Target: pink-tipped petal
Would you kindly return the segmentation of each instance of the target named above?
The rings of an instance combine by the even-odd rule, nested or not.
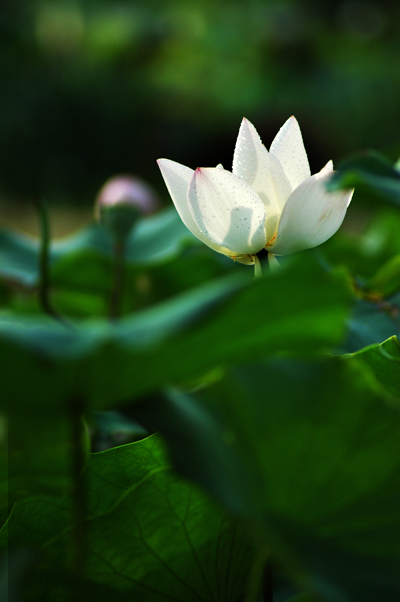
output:
[[[265,228],[265,208],[257,193],[244,181],[230,172],[216,168],[203,168],[196,170],[190,183],[188,195],[189,204],[193,218],[201,232],[216,244],[232,250],[234,254],[255,254],[264,247],[266,241]]]
[[[353,190],[330,192],[326,189],[326,184],[331,176],[331,170],[327,173],[321,172],[310,177],[297,187],[288,200],[282,212],[275,244],[266,249],[277,255],[286,255],[317,246],[329,239],[338,229],[342,223],[352,196]]]
[[[192,233],[196,237],[214,250],[226,254],[230,252],[226,249],[222,249],[201,232],[195,221],[189,208],[188,199],[188,190],[190,182],[195,171],[179,163],[166,159],[159,159],[157,162],[171,197],[178,212],[184,224]]]

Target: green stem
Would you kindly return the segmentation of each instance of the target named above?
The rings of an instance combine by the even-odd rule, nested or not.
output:
[[[72,454],[72,480],[73,484],[72,503],[72,517],[73,521],[72,542],[72,564],[73,578],[71,584],[71,599],[75,602],[83,602],[82,586],[84,574],[86,555],[86,533],[85,529],[86,501],[85,482],[83,476],[85,465],[85,455],[82,425],[82,419],[84,408],[83,400],[79,397],[72,399],[70,404],[71,426]]]
[[[36,202],[40,223],[40,228],[41,242],[39,258],[40,281],[39,282],[39,301],[44,312],[50,315],[53,315],[53,311],[49,299],[49,258],[50,236],[48,213],[47,207],[44,201],[41,200]]]
[[[50,289],[49,263],[50,249],[50,232],[48,211],[46,203],[42,200],[38,200],[35,204],[38,211],[40,226],[40,238],[39,267],[40,276],[38,293],[39,295],[39,301],[43,312],[64,323],[63,319],[54,309],[50,301],[49,289]]]
[[[262,276],[262,272],[261,265],[259,259],[257,255],[255,255],[254,258],[254,277],[255,279],[263,277]]]
[[[125,256],[125,242],[121,237],[115,241],[114,247],[112,273],[113,271],[113,280],[110,307],[110,318],[115,319],[120,317],[121,313],[121,309],[124,286]]]

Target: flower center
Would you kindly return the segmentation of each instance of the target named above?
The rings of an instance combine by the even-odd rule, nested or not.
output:
[[[277,233],[275,233],[273,237],[266,243],[265,248],[267,248],[272,247],[275,243],[277,237]]]

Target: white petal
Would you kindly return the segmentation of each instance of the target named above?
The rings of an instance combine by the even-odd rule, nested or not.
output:
[[[269,155],[258,134],[251,122],[244,118],[240,128],[235,148],[232,171],[236,175],[241,178],[254,189],[264,204],[266,211],[266,230],[267,238],[271,238],[276,230],[280,213],[280,208],[277,202],[275,190],[271,177]]]
[[[185,226],[201,241],[213,249],[224,254],[231,254],[228,249],[223,249],[218,245],[214,244],[210,239],[201,232],[196,223],[189,208],[187,195],[190,182],[195,171],[179,163],[166,159],[159,159],[157,162],[171,197],[178,212]]]
[[[236,254],[255,254],[265,246],[266,239],[264,221],[265,223],[265,208],[257,193],[245,182],[230,172],[216,168],[199,168],[195,172],[191,181],[188,194],[189,204],[193,217],[200,231],[215,243],[230,249]]]
[[[196,237],[198,230],[190,212],[187,200],[187,193],[190,181],[195,171],[179,163],[166,159],[159,159],[157,162],[171,197],[180,216],[185,225],[189,228]]]
[[[276,157],[280,162],[293,190],[302,182],[311,175],[310,169],[299,126],[297,120],[292,116],[286,122],[279,131],[272,144],[270,150],[270,154]]]
[[[326,165],[321,169],[319,173],[322,174],[326,174],[333,171],[333,163],[331,159],[330,161],[328,161]]]
[[[260,138],[254,126],[244,117],[240,127],[234,153],[232,172],[237,176],[246,181],[257,193],[266,205],[270,204],[274,199],[274,192],[269,169],[269,160],[268,151],[262,143]]]
[[[327,192],[326,185],[331,176],[331,171],[327,173],[318,173],[304,181],[290,196],[282,212],[275,244],[267,249],[277,255],[286,255],[317,246],[331,237],[341,225],[354,190],[334,192]]]
[[[270,164],[270,170],[275,192],[275,197],[277,201],[279,208],[280,214],[286,202],[293,190],[292,186],[288,179],[280,162],[273,154],[269,154]]]

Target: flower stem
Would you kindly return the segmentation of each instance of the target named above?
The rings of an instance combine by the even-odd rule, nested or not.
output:
[[[42,308],[43,312],[58,320],[63,321],[61,317],[57,313],[52,306],[49,295],[50,278],[49,277],[49,262],[50,240],[50,231],[47,204],[42,200],[38,200],[35,202],[38,212],[40,227],[40,231],[41,239],[39,257],[39,270],[40,274],[39,287],[39,301]]]
[[[124,286],[125,250],[125,241],[121,238],[117,238],[114,244],[113,255],[113,264],[112,268],[113,276],[113,280],[109,314],[112,319],[120,318],[121,312],[121,308]]]
[[[255,255],[254,258],[254,278],[261,278],[262,276],[262,272],[261,265],[259,259],[257,255]]]
[[[53,311],[50,304],[49,297],[49,248],[50,244],[49,223],[47,206],[44,201],[41,200],[36,202],[40,223],[40,227],[41,243],[39,259],[40,278],[39,287],[39,299],[44,312],[52,315]]]
[[[72,537],[73,578],[71,583],[72,589],[72,599],[75,602],[84,602],[82,596],[82,585],[84,577],[84,572],[86,556],[86,531],[85,526],[86,504],[85,482],[83,475],[85,464],[85,455],[82,428],[82,419],[84,408],[83,400],[79,397],[72,399],[70,404],[71,426],[72,460],[72,478],[73,482],[72,505],[73,526]]]

